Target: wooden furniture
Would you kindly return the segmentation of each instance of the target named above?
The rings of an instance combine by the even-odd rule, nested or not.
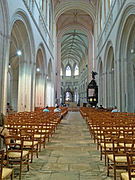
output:
[[[4,150],[0,150],[0,180],[3,180],[8,178],[8,177],[12,178],[10,179],[13,180],[14,172],[13,168],[7,168],[3,166],[4,154]]]
[[[119,169],[126,170],[127,168],[127,164],[128,166],[126,154],[128,152],[133,152],[135,150],[134,147],[134,142],[135,144],[134,140],[130,139],[120,138],[118,138],[113,140],[113,152],[114,153],[107,155],[107,176],[109,176],[109,173],[112,168],[114,172],[114,180],[116,180],[116,170]]]
[[[28,172],[29,170],[29,151],[27,151],[23,149],[24,147],[24,142],[22,138],[18,136],[6,136],[5,139],[6,151],[7,163],[7,167],[11,166],[12,167],[16,166],[18,167],[19,165],[19,180],[21,180],[21,174],[23,169],[23,165],[26,165],[27,167]]]
[[[121,179],[122,180],[135,180],[135,152],[131,152],[133,153],[127,153],[127,157],[128,167],[127,166],[128,171],[126,172],[121,173],[120,177]]]
[[[37,159],[38,157],[38,140],[37,142],[34,138],[34,134],[35,130],[31,128],[21,128],[20,131],[20,136],[23,140],[23,149],[29,151],[31,154],[31,164],[33,160],[33,156],[35,152],[36,154]]]

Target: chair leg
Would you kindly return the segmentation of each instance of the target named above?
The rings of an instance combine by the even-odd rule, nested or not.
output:
[[[29,172],[29,153],[27,156],[27,169]]]
[[[20,162],[20,169],[19,176],[19,180],[21,180],[21,176],[22,168],[22,162]]]
[[[109,159],[107,157],[107,176],[109,176]]]
[[[38,145],[37,143],[36,153],[37,159],[38,157]]]
[[[121,174],[120,176],[120,180],[122,180]]]
[[[43,146],[45,149],[46,137],[45,135]]]
[[[31,164],[33,161],[33,150],[32,148],[31,155]]]
[[[102,160],[102,146],[100,146],[100,160]]]
[[[114,180],[116,180],[116,166],[114,164]]]
[[[104,158],[105,163],[104,161],[105,165],[106,166],[106,153],[104,151],[104,156],[105,160]]]
[[[40,140],[39,151],[40,153],[41,151],[41,142]]]
[[[14,176],[14,170],[12,170],[11,179],[12,180],[13,180]]]

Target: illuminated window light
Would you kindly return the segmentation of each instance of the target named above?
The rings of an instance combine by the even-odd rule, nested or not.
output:
[[[22,55],[22,51],[21,50],[17,50],[17,53],[16,51],[17,56],[21,56]]]
[[[131,54],[134,54],[135,50],[134,52],[134,49],[131,49]]]
[[[40,68],[37,68],[36,71],[39,72],[40,72]]]

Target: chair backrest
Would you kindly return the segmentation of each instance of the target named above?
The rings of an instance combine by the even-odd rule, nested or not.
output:
[[[127,153],[127,158],[128,166],[128,170],[129,180],[132,180],[130,179],[135,178],[135,173],[131,173],[135,170],[135,162],[134,158],[135,156],[135,152],[133,153]]]
[[[0,180],[2,180],[2,174],[3,164],[4,154],[4,150],[0,150]]]
[[[6,150],[7,162],[8,164],[9,158],[9,153],[12,152],[16,152],[20,153],[20,155],[18,159],[20,161],[22,159],[23,155],[23,139],[22,138],[18,136],[12,136],[14,135],[10,136],[6,136],[5,139]]]
[[[117,154],[117,153],[121,153],[126,154],[128,152],[133,152],[135,147],[134,148],[134,143],[135,141],[133,139],[119,138],[118,139],[114,139],[113,142],[113,152]]]

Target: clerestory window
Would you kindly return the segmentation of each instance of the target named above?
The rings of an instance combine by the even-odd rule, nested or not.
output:
[[[71,76],[71,70],[70,66],[67,66],[66,69],[66,76]]]
[[[79,68],[77,64],[75,67],[74,74],[75,76],[79,75]]]

